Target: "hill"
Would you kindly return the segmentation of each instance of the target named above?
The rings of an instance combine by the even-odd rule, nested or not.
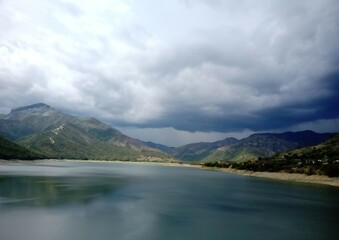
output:
[[[339,177],[339,134],[336,134],[326,141],[317,145],[302,148],[284,152],[268,158],[260,158],[257,160],[253,160],[239,163],[226,161],[212,162],[205,163],[205,166],[211,167],[232,168],[243,170],[266,172],[277,172],[300,173],[311,175],[317,174],[318,175],[326,175],[330,177]]]
[[[173,153],[171,152],[175,150],[175,147],[169,147],[165,145],[156,143],[149,141],[145,142],[142,142],[146,145],[152,148],[158,149],[167,153]]]
[[[325,133],[321,134],[313,132],[314,131],[306,131],[295,132],[275,133],[271,133],[253,134],[246,138],[242,139],[235,143],[231,145],[223,146],[214,150],[207,156],[201,162],[212,162],[221,160],[236,161],[240,162],[258,158],[259,157],[267,157],[275,155],[275,154],[290,150],[318,144],[330,138],[333,134]]]
[[[316,133],[307,129],[307,131],[277,133],[265,133],[253,134],[248,137],[239,140],[235,138],[227,138],[223,140],[214,142],[205,142],[193,143],[174,148],[165,146],[160,144],[150,143],[144,143],[147,145],[164,151],[176,158],[186,162],[203,162],[201,163],[220,161],[229,161],[242,162],[255,159],[259,157],[263,158],[273,156],[278,153],[318,144],[325,141],[330,138],[333,134],[329,133]]]
[[[269,159],[276,160],[286,160],[293,159],[303,161],[317,161],[321,162],[328,161],[334,161],[339,160],[339,134],[336,134],[326,141],[314,146],[297,149],[281,153],[274,156]]]
[[[89,159],[112,160],[131,160],[135,161],[139,160],[148,161],[173,161],[173,159],[165,153],[161,151],[147,146],[140,141],[126,136],[116,129],[93,118],[87,118],[71,116],[42,103],[16,108],[12,110],[8,115],[3,116],[0,120],[0,134],[10,139],[23,146],[41,153],[49,158]]]
[[[205,142],[195,143],[189,144],[172,149],[167,153],[169,153],[175,157],[184,161],[189,162],[197,162],[202,160],[210,155],[213,151],[214,150],[219,148],[222,147],[226,148],[232,146],[230,145],[236,144],[239,140],[235,138],[227,138],[225,139],[220,141],[212,142]]]
[[[35,159],[44,158],[44,156],[40,154],[30,150],[15,143],[1,136],[0,137],[0,159],[21,159],[28,160]]]

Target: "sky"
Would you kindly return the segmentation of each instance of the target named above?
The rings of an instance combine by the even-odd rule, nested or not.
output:
[[[92,116],[117,128],[129,136],[172,146],[177,146],[192,142],[219,140],[231,136],[242,138],[256,132],[272,132],[295,131],[309,129],[320,132],[339,132],[339,1],[335,0],[178,0],[96,0],[0,0],[0,113],[8,113],[11,108],[42,102],[70,114],[82,116]]]

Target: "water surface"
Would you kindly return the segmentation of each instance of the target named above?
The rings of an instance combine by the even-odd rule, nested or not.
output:
[[[19,239],[31,240],[116,239],[121,240],[136,239],[140,240],[217,239],[338,239],[336,230],[339,217],[339,188],[327,186],[312,185],[275,181],[186,167],[170,167],[155,165],[124,163],[58,162],[43,162],[39,163],[0,163],[0,240]]]

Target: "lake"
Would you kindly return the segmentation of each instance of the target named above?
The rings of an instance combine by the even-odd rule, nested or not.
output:
[[[90,240],[112,239],[123,240],[138,239],[136,240],[226,239],[338,239],[337,229],[339,220],[339,188],[326,186],[276,181],[187,167],[171,167],[152,164],[124,163],[113,163],[44,161],[31,163],[0,163],[0,240]]]

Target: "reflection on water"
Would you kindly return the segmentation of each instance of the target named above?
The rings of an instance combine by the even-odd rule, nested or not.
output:
[[[115,191],[124,181],[120,178],[108,178],[63,177],[52,177],[30,176],[15,176],[17,177],[9,176],[4,177],[0,177],[0,197],[1,195],[0,204],[2,205],[25,206],[48,206],[50,207],[63,204],[78,203],[87,203],[96,198],[102,197]]]
[[[20,239],[33,240],[109,239],[130,240],[134,239],[147,240],[235,239],[336,239],[337,235],[336,229],[339,218],[339,189],[325,186],[316,186],[266,180],[191,168],[121,163],[54,162],[17,164],[9,163],[0,165],[0,240]]]

